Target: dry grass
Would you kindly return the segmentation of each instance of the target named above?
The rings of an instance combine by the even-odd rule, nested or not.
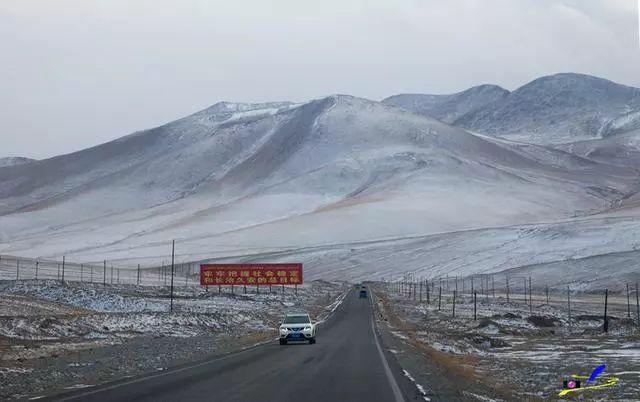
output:
[[[442,374],[450,377],[454,377],[457,381],[463,380],[475,383],[479,383],[486,387],[491,388],[494,396],[498,396],[507,400],[516,400],[522,397],[515,394],[511,386],[497,382],[492,377],[491,382],[487,381],[486,377],[476,371],[478,364],[478,357],[470,354],[456,355],[438,350],[426,344],[419,339],[417,334],[418,330],[415,325],[411,324],[404,320],[395,312],[393,307],[383,291],[380,291],[375,294],[382,304],[382,313],[384,317],[395,329],[400,331],[408,338],[407,343],[422,353],[423,357],[427,360],[434,363]]]

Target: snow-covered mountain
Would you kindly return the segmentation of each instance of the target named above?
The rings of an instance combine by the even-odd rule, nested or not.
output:
[[[383,100],[382,103],[389,105],[400,107],[425,116],[434,118],[451,124],[461,117],[467,114],[481,109],[492,103],[501,100],[510,92],[496,85],[481,85],[458,93],[445,95],[411,94],[402,94],[389,97]]]
[[[453,124],[475,131],[526,142],[542,144],[556,144],[603,137],[619,133],[621,128],[640,111],[640,89],[625,86],[600,78],[577,74],[558,74],[537,79],[515,90],[502,99],[479,110],[473,111],[457,119]]]
[[[640,89],[621,85],[604,79],[581,74],[565,73],[539,78],[511,92],[492,85],[484,85],[451,95],[398,95],[387,98],[382,102],[447,122],[474,132],[530,143],[543,144],[561,144],[610,136],[640,128]]]
[[[331,241],[359,241],[517,223],[535,222],[604,208],[635,189],[635,172],[627,168],[599,163],[561,151],[478,136],[438,121],[376,102],[348,96],[333,96],[301,104],[284,103],[245,105],[222,103],[171,123],[83,151],[0,170],[0,239],[5,253],[47,255],[72,255],[101,259],[107,254],[121,258],[159,255],[158,245],[174,237],[200,253],[319,244]]]
[[[469,240],[449,244],[449,253],[460,252],[454,259],[462,264],[467,253],[509,252],[486,261],[501,262],[482,270],[516,268],[518,263],[549,263],[572,253],[569,247],[537,259],[533,248],[520,258],[487,228],[527,226],[560,228],[573,227],[582,237],[577,242],[591,250],[625,252],[635,240],[627,238],[607,248],[590,247],[588,243],[617,231],[604,225],[593,225],[581,233],[579,223],[553,226],[553,222],[588,216],[622,205],[638,191],[637,170],[631,164],[615,164],[583,152],[524,143],[468,131],[400,107],[344,95],[336,95],[299,104],[284,102],[257,104],[219,103],[185,118],[82,151],[45,160],[0,169],[0,253],[30,256],[61,257],[79,261],[117,261],[128,263],[158,264],[169,255],[171,238],[178,241],[178,260],[300,258],[313,270],[310,277],[350,276],[354,278],[388,271],[394,267],[380,266],[388,257],[376,259],[391,241],[402,245],[405,264],[395,270],[442,269],[421,260],[431,240],[470,235]],[[511,96],[498,88],[486,87],[458,97],[464,105],[457,109],[446,101],[431,108],[447,114],[479,107],[493,107]],[[350,259],[348,251],[367,243],[367,258]],[[550,251],[553,228],[541,240],[531,239]],[[630,223],[617,216],[621,228],[636,228],[633,216]],[[487,100],[502,93],[501,99]]]
[[[36,160],[24,157],[1,157],[0,160],[0,168],[5,167],[26,164],[34,161]]]

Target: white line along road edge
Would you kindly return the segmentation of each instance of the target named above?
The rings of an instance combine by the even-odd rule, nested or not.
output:
[[[377,335],[375,328],[375,307],[373,303],[374,296],[372,292],[369,287],[371,310],[371,328],[376,346],[380,357],[382,361],[385,373],[394,394],[395,402],[405,402],[404,398],[389,366],[379,341]]]

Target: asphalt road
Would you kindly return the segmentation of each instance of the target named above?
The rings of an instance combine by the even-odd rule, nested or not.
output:
[[[238,353],[169,371],[121,382],[114,383],[58,397],[57,400],[89,401],[199,401],[203,400],[224,401],[298,401],[312,402],[343,401],[396,402],[403,401],[403,394],[393,373],[400,372],[398,366],[390,369],[374,329],[372,309],[370,299],[361,299],[352,290],[332,316],[318,328],[317,344],[297,344],[279,345],[277,341]]]

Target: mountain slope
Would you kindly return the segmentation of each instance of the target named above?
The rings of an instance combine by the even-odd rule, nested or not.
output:
[[[469,112],[455,120],[454,124],[474,131],[521,141],[542,144],[556,144],[603,137],[620,131],[620,123],[616,124],[615,120],[640,110],[640,89],[625,86],[600,78],[577,74],[558,74],[537,79],[510,93],[502,99],[479,110]]]
[[[383,104],[399,107],[422,115],[440,120],[444,122],[451,123],[465,115],[483,108],[492,103],[501,100],[510,92],[496,85],[481,85],[458,93],[446,95],[408,94],[402,94],[389,97],[382,101]]]
[[[302,247],[330,242],[351,242],[547,220],[604,208],[634,190],[636,174],[633,169],[603,164],[550,148],[518,144],[475,135],[433,119],[376,102],[347,96],[333,96],[301,104],[282,103],[253,105],[219,104],[177,121],[80,152],[26,165],[0,169],[0,252],[22,255],[66,256],[86,260],[156,260],[166,252],[169,239],[179,239],[182,259],[286,247]]]

